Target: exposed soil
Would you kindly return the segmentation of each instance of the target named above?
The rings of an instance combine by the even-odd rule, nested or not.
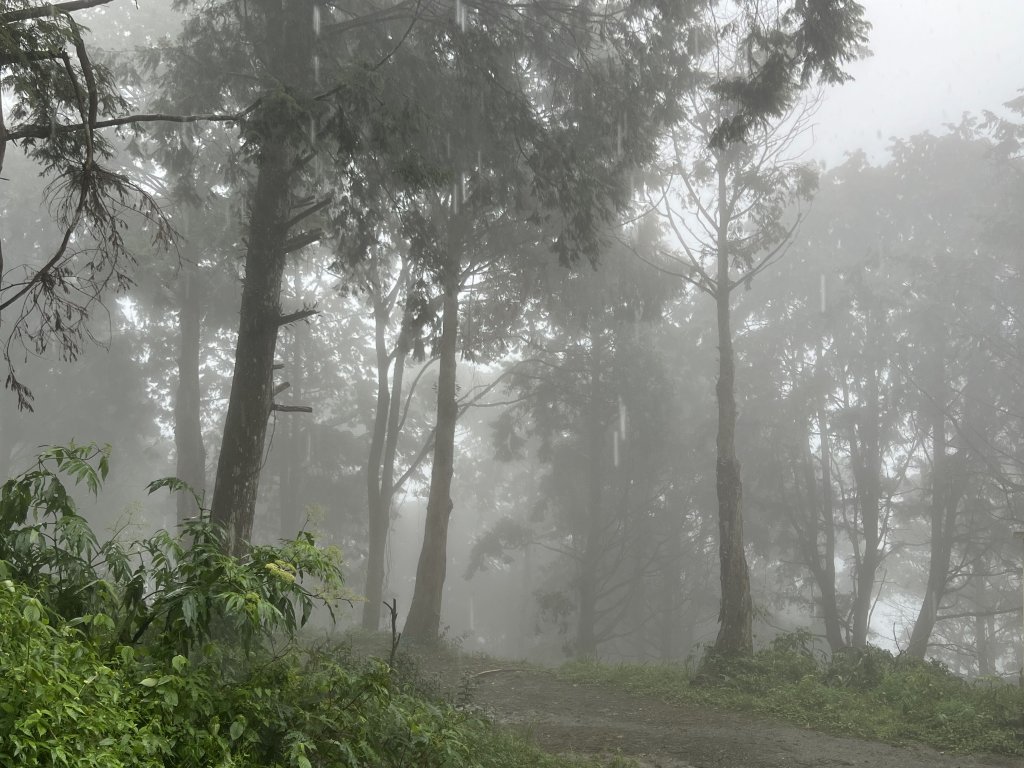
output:
[[[729,713],[692,706],[671,704],[657,698],[633,695],[607,685],[575,684],[559,680],[551,671],[472,657],[420,660],[421,672],[432,672],[449,697],[466,702],[495,721],[522,731],[547,752],[628,757],[644,768],[826,768],[834,766],[877,766],[881,768],[978,768],[982,767],[1024,768],[1024,759],[1004,756],[950,754],[919,746],[897,746],[851,738],[831,736],[742,713]]]

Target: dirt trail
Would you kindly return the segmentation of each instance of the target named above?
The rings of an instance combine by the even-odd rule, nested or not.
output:
[[[575,684],[557,679],[552,672],[469,657],[445,662],[435,669],[451,694],[463,698],[494,720],[521,730],[548,752],[630,757],[646,768],[822,768],[858,766],[885,768],[1024,768],[1024,759],[1004,756],[970,756],[946,754],[924,747],[901,747],[851,738],[835,737],[741,713],[729,713],[667,703],[657,698],[636,696],[605,685]]]

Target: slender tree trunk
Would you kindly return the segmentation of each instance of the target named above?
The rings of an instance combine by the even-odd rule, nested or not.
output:
[[[823,346],[820,339],[817,346],[817,374],[821,388],[817,412],[819,439],[819,461],[821,468],[821,521],[824,549],[820,560],[821,566],[818,578],[822,612],[827,642],[833,654],[846,646],[837,598],[835,558],[835,507],[832,477],[832,454],[826,405],[829,381],[825,371]]]
[[[680,512],[673,510],[663,516],[667,519],[664,526],[668,539],[666,561],[661,573],[662,582],[661,591],[665,608],[660,617],[659,648],[659,657],[662,662],[669,662],[676,658],[678,645],[677,630],[681,623],[681,605],[680,592],[682,584],[683,555],[682,548],[682,535],[679,529]]]
[[[405,627],[405,634],[409,639],[423,643],[434,643],[438,637],[447,560],[447,531],[452,508],[451,485],[454,468],[454,447],[457,416],[456,383],[460,264],[457,249],[451,247],[444,276],[443,321],[439,350],[439,376],[437,388],[437,421],[435,433],[430,488],[428,497],[424,539],[418,563],[414,593]]]
[[[943,338],[933,353],[931,384],[926,408],[932,434],[932,463],[930,521],[930,549],[929,570],[924,598],[912,631],[907,651],[911,657],[921,659],[925,657],[938,614],[938,609],[947,587],[950,562],[954,541],[956,514],[962,491],[955,460],[947,455],[946,420],[946,352]]]
[[[244,279],[235,363],[212,504],[212,518],[226,527],[230,552],[241,553],[251,538],[268,421],[272,404],[272,374],[278,331],[282,323],[280,300],[292,199],[291,189],[297,156],[291,133],[299,129],[287,106],[278,98],[260,108],[282,110],[283,115],[263,115],[265,125],[276,125],[277,132],[261,137],[257,163],[257,176],[250,209]],[[263,13],[264,36],[258,49],[270,77],[293,88],[308,85],[313,13],[311,0],[252,0]]]
[[[986,601],[985,593],[987,585],[987,579],[984,572],[979,572],[976,565],[972,576],[973,598],[977,614],[974,618],[975,642],[978,665],[978,672],[980,676],[988,676],[995,673],[995,667],[990,640],[994,617],[984,615],[984,608]],[[975,562],[981,561],[980,556]]]
[[[881,468],[879,438],[879,422],[880,414],[878,381],[879,373],[876,367],[871,366],[868,372],[864,405],[860,410],[859,424],[851,429],[851,451],[859,505],[863,550],[857,559],[856,592],[854,597],[851,645],[856,648],[866,647],[877,568],[881,560],[880,502],[881,498]]]
[[[719,618],[720,628],[714,647],[715,652],[724,655],[749,655],[753,652],[752,629],[752,606],[747,563],[745,557],[742,521],[742,491],[740,466],[735,449],[735,434],[737,415],[735,396],[735,363],[731,331],[729,259],[726,171],[725,160],[719,159],[719,223],[717,237],[717,272],[716,299],[719,357],[719,376],[716,387],[718,414],[716,481],[718,502],[721,603]]]
[[[822,575],[819,585],[821,596],[821,603],[827,641],[833,653],[845,647],[845,643],[837,600],[835,556],[835,527],[834,494],[831,471],[831,445],[828,432],[826,411],[823,403],[819,408],[818,416],[819,430],[819,454],[822,478],[822,522],[824,537],[824,551],[822,557]]]
[[[384,574],[384,563],[387,534],[390,522],[390,498],[385,499],[381,487],[382,462],[392,404],[390,380],[391,359],[387,349],[386,332],[390,317],[380,285],[376,285],[374,300],[375,344],[377,376],[377,395],[375,416],[366,473],[368,508],[368,549],[365,597],[362,614],[362,627],[375,632],[379,627]]]
[[[576,648],[580,656],[592,656],[597,652],[596,611],[600,560],[603,547],[602,533],[604,524],[603,493],[604,482],[603,451],[605,432],[602,416],[602,404],[600,380],[601,368],[601,334],[591,329],[591,360],[589,402],[587,410],[587,432],[589,444],[587,452],[587,494],[584,519],[586,523],[585,539],[577,579],[577,591],[579,602]]]
[[[382,399],[378,390],[378,405],[368,467],[368,477],[369,525],[369,540],[365,594],[366,599],[362,615],[362,627],[374,632],[379,628],[385,578],[385,562],[393,502],[396,491],[394,480],[405,364],[408,354],[409,341],[406,326],[407,317],[403,317],[403,326],[396,343],[390,392]],[[381,359],[378,351],[378,385],[381,385]],[[382,430],[384,435],[380,446],[376,443]],[[383,383],[388,385],[385,368]],[[383,333],[377,343],[383,345]],[[387,406],[381,411],[382,404]]]
[[[174,434],[176,453],[176,476],[191,486],[202,499],[206,486],[206,457],[201,428],[201,392],[199,375],[201,348],[202,303],[200,297],[200,281],[193,265],[183,267],[178,284],[179,319],[178,378],[174,410]],[[177,521],[179,525],[200,512],[192,494],[178,493],[177,498]]]

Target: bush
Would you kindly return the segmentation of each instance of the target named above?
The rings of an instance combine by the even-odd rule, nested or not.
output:
[[[0,765],[61,766],[68,768],[274,768],[432,766],[439,768],[550,768],[565,764],[445,703],[422,698],[397,680],[391,667],[381,662],[346,667],[344,654],[301,648],[295,637],[317,603],[329,605],[342,589],[339,553],[318,548],[308,533],[277,547],[252,547],[242,559],[226,555],[221,530],[203,518],[187,524],[178,536],[163,531],[141,542],[99,542],[77,511],[65,482],[69,477],[96,493],[106,475],[109,449],[73,445],[44,451],[33,469],[5,483],[0,491],[0,710]],[[189,492],[178,480],[154,482],[149,488]]]
[[[61,621],[51,625],[47,608],[30,588],[7,579],[0,583],[0,624],[3,628],[3,639],[0,643],[0,764],[35,766],[93,766],[111,768],[160,765],[137,739],[139,722],[143,722],[138,706],[126,692],[131,690],[118,661],[103,659],[78,628]]]

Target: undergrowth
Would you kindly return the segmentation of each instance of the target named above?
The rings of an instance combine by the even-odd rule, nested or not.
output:
[[[67,480],[97,492],[107,473],[108,449],[74,445],[45,451],[33,469],[5,483],[0,490],[0,765],[76,768],[378,768],[554,768],[592,764],[545,755],[525,741],[448,702],[426,695],[412,680],[381,659],[356,663],[338,648],[306,646],[297,637],[317,604],[330,606],[344,591],[339,553],[319,549],[308,533],[275,547],[252,547],[241,559],[225,555],[222,531],[204,516],[187,524],[180,534],[161,532],[141,542],[113,540],[101,544],[76,509]],[[150,486],[188,492],[177,480],[165,480]]]
[[[777,638],[770,646],[748,658],[709,658],[697,669],[681,665],[604,665],[591,660],[570,662],[559,671],[560,676],[571,681],[612,683],[634,693],[658,696],[668,701],[752,712],[827,732],[895,743],[918,742],[940,749],[966,753],[1024,754],[1024,691],[999,681],[966,681],[936,662],[920,661],[872,647],[840,653],[825,661],[811,652],[808,634],[797,633]]]

